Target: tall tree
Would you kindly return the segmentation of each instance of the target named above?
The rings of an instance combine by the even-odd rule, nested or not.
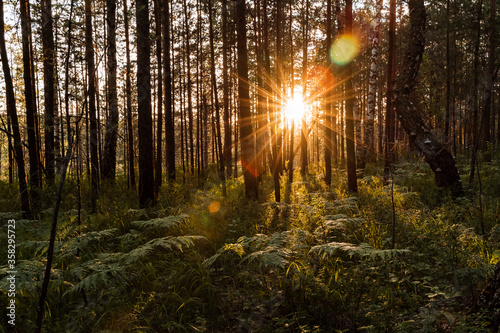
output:
[[[453,157],[446,147],[435,138],[421,117],[414,104],[411,102],[410,97],[415,85],[425,45],[425,33],[426,13],[424,4],[424,0],[409,0],[410,24],[410,34],[409,39],[413,42],[408,44],[403,58],[402,71],[395,84],[394,91],[394,102],[396,110],[398,114],[398,118],[407,134],[409,135],[410,141],[416,148],[424,154],[426,162],[429,164],[435,175],[436,184],[440,187],[445,187],[450,189],[455,196],[463,195],[463,190],[460,177]]]
[[[248,70],[247,41],[246,32],[246,9],[244,0],[237,0],[235,13],[237,33],[237,52],[238,58],[237,62],[238,78],[239,123],[240,140],[241,148],[241,162],[243,170],[246,197],[254,200],[258,199],[257,182],[255,164],[255,150],[254,137],[250,107],[249,91]]]
[[[135,189],[135,179],[134,156],[134,140],[132,118],[131,73],[130,49],[129,34],[129,18],[127,2],[128,0],[123,0],[125,38],[126,64],[126,69],[125,73],[126,79],[125,89],[126,101],[127,130],[128,144],[129,179],[130,186]]]
[[[149,7],[148,0],[137,0],[136,5],[137,37],[137,78],[138,100],[138,118],[139,140],[139,202],[141,207],[146,207],[154,204],[154,176],[153,153],[152,116],[150,72],[150,55],[149,32]]]
[[[162,158],[163,154],[162,145],[163,137],[162,133],[163,125],[163,113],[162,109],[163,105],[163,89],[162,66],[162,47],[161,34],[162,30],[161,13],[161,0],[154,0],[155,31],[157,72],[157,120],[156,143],[155,175],[155,184],[154,189],[155,195],[157,198],[162,181]]]
[[[331,160],[331,151],[332,147],[331,142],[332,137],[331,122],[331,114],[332,106],[330,97],[331,95],[331,90],[333,87],[333,83],[330,79],[331,75],[330,74],[332,70],[332,65],[329,54],[329,51],[332,44],[332,1],[328,0],[327,3],[326,44],[326,61],[328,70],[326,74],[327,85],[326,92],[324,123],[323,125],[325,134],[325,148],[324,152],[325,164],[325,182],[327,186],[331,186],[332,169]]]
[[[310,2],[309,0],[305,0],[305,10],[304,19],[302,25],[303,36],[304,40],[303,43],[302,56],[303,60],[302,71],[302,95],[304,99],[306,99],[307,91],[307,78],[308,56],[308,46],[309,42],[308,38],[309,30],[309,6]],[[306,126],[306,117],[305,113],[302,117],[301,130],[301,174],[304,178],[307,172],[308,161],[307,156],[307,136],[308,130]]]
[[[96,206],[99,193],[99,170],[98,147],[98,141],[96,109],[95,75],[94,52],[92,18],[92,0],[85,0],[85,40],[88,82],[88,87],[87,91],[88,95],[88,108],[90,124],[90,148],[91,180],[91,203],[92,211],[96,210]]]
[[[54,117],[56,113],[55,106],[55,78],[54,74],[55,54],[53,32],[52,3],[51,0],[42,0],[41,4],[42,24],[42,40],[43,56],[44,80],[45,132],[45,167],[48,184],[52,184],[55,176],[54,147]]]
[[[175,180],[175,143],[174,122],[172,106],[172,81],[171,77],[170,32],[170,23],[169,0],[160,0],[163,2],[162,15],[162,19],[163,45],[163,64],[164,86],[165,97],[164,101],[165,105],[165,117],[166,153],[167,157],[168,179],[172,181]]]
[[[228,44],[228,15],[227,0],[222,0],[222,41],[223,63],[223,112],[224,134],[224,150],[223,154],[227,177],[231,177],[232,163],[232,159],[231,155],[232,149],[232,140],[230,122],[230,113],[229,106],[230,98],[229,93],[228,60],[229,45]]]
[[[193,118],[192,95],[191,70],[191,63],[190,59],[191,55],[190,48],[190,29],[188,17],[188,6],[186,0],[183,0],[184,19],[184,23],[186,34],[185,40],[186,54],[187,85],[187,98],[188,110],[189,125],[188,123],[189,131],[189,144],[190,154],[191,174],[195,175],[194,174],[194,152],[193,125]]]
[[[112,0],[106,0],[106,5],[107,9],[106,14],[107,38],[107,82],[108,80],[107,89],[109,110],[106,127],[102,173],[103,178],[114,180],[116,171],[116,156],[118,129],[118,117],[117,82],[117,68],[116,45],[116,1]]]
[[[5,41],[3,2],[3,0],[0,0],[0,55],[4,76],[6,92],[6,97],[8,118],[11,124],[13,141],[13,154],[17,164],[19,187],[22,209],[24,218],[33,218],[29,193],[27,184],[24,157],[16,107],[16,102],[12,78],[9,66]]]
[[[347,64],[346,73],[347,77],[346,86],[346,147],[347,163],[348,185],[349,192],[357,192],[356,160],[354,134],[354,127],[353,110],[355,101],[354,98],[352,60]],[[352,34],[352,26],[353,22],[352,13],[352,0],[346,0],[345,19],[345,30],[347,34]]]
[[[41,186],[40,160],[37,141],[36,106],[36,99],[34,85],[34,74],[32,54],[33,56],[32,43],[30,9],[28,0],[20,0],[21,16],[23,65],[24,89],[26,112],[26,118],[27,124],[30,171],[30,184],[34,190],[32,192],[32,196],[36,197],[36,188]]]
[[[385,130],[385,134],[386,138],[384,156],[385,154],[384,173],[384,178],[388,180],[391,168],[395,160],[395,149],[394,145],[395,139],[395,112],[393,102],[393,90],[395,71],[395,36],[396,14],[396,0],[390,0],[389,21],[389,43],[387,69],[387,84],[386,107]]]

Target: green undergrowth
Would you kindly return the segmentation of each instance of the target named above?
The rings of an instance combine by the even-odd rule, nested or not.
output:
[[[500,173],[496,163],[483,164],[473,185],[466,187],[466,197],[453,199],[445,190],[436,188],[431,171],[422,161],[410,161],[397,164],[390,182],[384,183],[381,169],[374,165],[360,173],[358,193],[347,193],[345,170],[334,170],[332,186],[325,186],[322,174],[309,174],[303,178],[296,171],[293,184],[287,183],[287,176],[281,179],[282,202],[274,203],[273,180],[269,175],[263,175],[257,203],[244,198],[243,177],[227,180],[227,197],[222,197],[222,187],[214,171],[203,184],[186,178],[186,183],[163,184],[156,207],[148,209],[138,209],[136,193],[121,179],[103,186],[97,211],[92,213],[87,205],[90,194],[87,179],[83,178],[80,198],[76,179],[68,179],[59,220],[54,262],[46,307],[44,326],[47,332],[434,332],[491,332],[485,312],[469,312],[500,257]],[[1,197],[0,206],[0,243],[6,244],[6,220],[16,218],[17,266],[17,332],[33,331],[36,311],[45,263],[52,216],[53,189],[46,189],[37,220],[22,220],[14,187],[0,182]],[[7,305],[6,249],[2,248],[0,306]],[[467,166],[460,164],[462,175],[466,174]]]

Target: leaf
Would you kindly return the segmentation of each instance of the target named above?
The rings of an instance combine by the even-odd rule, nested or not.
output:
[[[140,230],[155,230],[155,231],[173,228],[174,227],[179,227],[187,223],[189,215],[184,214],[179,215],[170,216],[152,219],[144,221],[134,221],[130,224],[134,227]]]

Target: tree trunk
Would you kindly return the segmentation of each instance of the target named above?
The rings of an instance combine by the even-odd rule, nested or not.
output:
[[[330,77],[332,69],[331,59],[330,61],[329,51],[332,44],[332,1],[328,0],[327,5],[326,37],[326,45],[325,49],[326,53],[327,69],[325,80],[327,81],[325,95],[325,113],[323,123],[323,127],[325,134],[325,141],[324,139],[325,147],[324,153],[325,163],[325,182],[327,186],[331,185],[332,168],[331,163],[331,139],[332,135],[331,124],[331,113],[332,109],[331,98],[331,89],[333,89],[333,83]]]
[[[191,174],[195,175],[194,174],[194,150],[193,127],[193,121],[192,98],[192,85],[191,80],[190,43],[190,31],[189,33],[190,28],[188,20],[188,13],[186,0],[183,0],[184,16],[184,22],[186,34],[185,40],[186,54],[187,85],[187,102],[188,106],[189,130],[189,144],[190,154]]]
[[[54,67],[55,59],[55,55],[53,33],[53,22],[51,9],[52,5],[51,0],[42,0],[41,4],[42,20],[42,38],[44,77],[45,127],[45,167],[48,184],[53,185],[55,175],[54,150],[54,130],[55,90]]]
[[[305,15],[303,23],[303,38],[304,38],[302,51],[303,55],[302,82],[303,89],[302,90],[302,95],[305,101],[307,98],[307,78],[308,56],[308,46],[309,42],[308,38],[309,28],[309,0],[305,0]],[[306,126],[306,115],[304,114],[301,121],[301,171],[300,171],[303,178],[307,173],[308,164],[307,155],[307,136],[306,136],[308,132]]]
[[[163,104],[163,89],[162,66],[162,51],[161,34],[162,30],[161,13],[161,7],[160,0],[154,0],[155,30],[156,48],[157,70],[157,82],[158,80],[157,89],[157,122],[156,145],[155,174],[155,184],[154,186],[155,198],[158,198],[159,190],[162,184],[162,155],[163,151],[162,146],[163,134],[162,136],[163,122],[163,114],[162,110]]]
[[[15,96],[12,79],[10,70],[5,42],[3,0],[0,0],[0,54],[4,76],[6,93],[6,105],[8,116],[12,129],[12,135],[14,143],[12,151],[17,164],[19,187],[21,202],[23,213],[23,217],[29,219],[33,218],[29,193],[27,184],[25,166],[24,156],[18,121]],[[12,163],[10,163],[9,168],[11,168]],[[10,135],[9,137],[9,142],[11,142]]]
[[[352,61],[347,64],[346,73],[347,77],[346,86],[346,142],[347,166],[348,184],[348,190],[352,192],[357,192],[356,158],[355,152],[354,129],[354,124],[353,111],[355,100],[354,98]],[[346,34],[351,34],[353,21],[352,14],[352,0],[346,0],[345,27]]]
[[[436,186],[449,188],[454,196],[459,196],[463,195],[463,190],[460,177],[453,157],[443,144],[438,141],[429,130],[417,111],[415,105],[410,101],[410,96],[414,88],[425,45],[425,30],[426,14],[423,0],[409,0],[410,12],[410,35],[409,39],[413,42],[408,44],[408,48],[405,52],[402,67],[403,69],[395,84],[394,93],[394,101],[399,120],[407,134],[409,135],[410,141],[417,149],[423,153],[427,162],[435,174]]]
[[[126,50],[126,84],[125,88],[126,100],[127,129],[128,145],[129,179],[131,188],[135,188],[136,184],[135,178],[134,157],[134,138],[132,118],[132,104],[131,81],[131,68],[130,53],[129,30],[129,18],[127,2],[129,0],[123,0],[124,10],[124,15]]]
[[[90,145],[91,179],[91,203],[92,211],[95,212],[98,197],[99,187],[98,137],[97,128],[95,89],[95,76],[94,55],[92,29],[92,8],[91,10],[92,0],[85,0],[85,19],[86,27],[85,31],[87,70],[87,74],[89,79],[88,84],[88,95],[90,126]]]
[[[116,168],[116,157],[118,129],[118,117],[117,82],[117,68],[116,45],[116,2],[113,0],[106,0],[107,12],[106,11],[107,38],[107,66],[108,78],[107,93],[109,110],[109,114],[107,119],[104,151],[102,171],[103,178],[111,180],[115,180]]]
[[[175,137],[174,120],[172,106],[172,83],[170,61],[171,61],[170,48],[170,25],[169,0],[161,0],[163,3],[162,17],[163,25],[163,72],[164,77],[165,107],[165,115],[166,153],[167,157],[168,179],[171,181],[175,180]]]
[[[238,73],[238,89],[239,111],[239,124],[241,151],[241,163],[243,168],[243,172],[245,185],[245,193],[247,198],[257,200],[258,198],[256,171],[255,167],[254,136],[252,125],[252,119],[250,109],[248,71],[248,61],[246,39],[246,9],[244,0],[236,0],[236,7],[237,47],[238,61],[237,59]]]
[[[231,152],[232,142],[230,123],[229,103],[230,95],[229,97],[228,58],[228,29],[227,0],[222,0],[222,31],[223,73],[223,112],[224,134],[224,149],[223,153],[224,157],[224,162],[227,176],[231,178],[232,162]]]
[[[395,149],[394,145],[395,141],[395,113],[393,99],[394,99],[393,94],[395,70],[395,41],[396,7],[396,0],[390,0],[390,9],[389,14],[390,18],[389,27],[389,42],[387,76],[386,114],[385,121],[385,149],[384,154],[385,158],[384,169],[384,179],[387,181],[393,165],[395,161]]]
[[[149,33],[149,7],[148,0],[137,0],[136,5],[137,33],[137,55],[138,63],[137,78],[138,100],[138,119],[139,141],[139,199],[140,207],[146,207],[154,204],[154,177],[153,154],[152,117],[150,71],[150,56]]]
[[[30,169],[30,184],[32,188],[33,203],[36,205],[37,190],[35,189],[41,186],[40,162],[37,142],[36,127],[36,99],[34,87],[32,49],[30,9],[28,0],[20,0],[21,13],[23,64],[24,86],[25,90],[26,118],[27,125]]]

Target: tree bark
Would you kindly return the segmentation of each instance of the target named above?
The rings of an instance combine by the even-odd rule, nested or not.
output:
[[[150,56],[149,33],[149,7],[148,0],[137,0],[136,5],[137,35],[137,55],[138,63],[137,78],[138,100],[138,119],[139,141],[139,201],[140,207],[146,207],[154,204],[154,174],[153,155],[152,116],[150,72]]]
[[[241,162],[243,170],[246,197],[254,200],[258,200],[257,181],[256,176],[254,144],[254,135],[252,125],[252,119],[250,109],[248,71],[248,61],[246,39],[246,9],[244,0],[236,0],[237,51],[238,57],[237,63],[238,71],[238,89],[239,111],[239,122],[241,153]]]
[[[325,79],[327,82],[325,94],[325,113],[323,123],[324,134],[325,138],[324,142],[325,146],[324,154],[325,164],[325,182],[327,186],[331,185],[332,168],[331,163],[331,154],[332,146],[331,141],[332,137],[331,122],[331,113],[332,109],[331,98],[331,89],[333,89],[333,83],[330,78],[332,66],[329,54],[329,51],[332,44],[332,1],[328,0],[327,5],[326,37],[326,49],[325,47],[326,54],[327,70]]]
[[[123,3],[125,32],[126,50],[126,84],[125,88],[126,100],[127,129],[128,143],[128,151],[129,173],[129,180],[131,188],[135,188],[136,184],[135,178],[134,157],[134,139],[133,128],[132,105],[131,80],[131,68],[130,53],[129,30],[129,18],[127,2],[129,0],[124,0]]]
[[[186,0],[183,0],[184,16],[184,22],[186,34],[185,40],[186,54],[187,85],[187,94],[188,114],[189,122],[188,126],[189,136],[189,146],[190,154],[191,174],[194,175],[194,150],[193,127],[193,121],[192,98],[192,86],[191,79],[190,42],[190,34],[189,30],[188,13]]]
[[[94,213],[96,210],[96,206],[99,193],[99,170],[98,147],[98,138],[97,127],[95,91],[95,74],[94,55],[92,29],[92,0],[85,0],[85,26],[86,24],[85,35],[86,52],[88,83],[88,97],[90,125],[90,152],[91,174],[91,208]]]
[[[54,72],[55,54],[53,34],[53,21],[51,8],[52,8],[51,0],[42,0],[41,4],[42,20],[42,40],[43,56],[44,80],[45,134],[45,168],[48,183],[52,185],[54,181],[55,174],[54,147],[54,133],[55,99],[55,81]]]
[[[163,133],[162,135],[163,123],[163,89],[162,66],[162,49],[161,34],[162,30],[161,13],[161,7],[160,0],[154,0],[155,31],[156,49],[157,71],[157,121],[156,144],[155,174],[155,182],[154,186],[155,198],[158,198],[159,190],[162,184],[162,155],[163,151],[162,147]]]
[[[420,151],[424,154],[426,161],[434,172],[437,186],[442,187],[449,188],[454,196],[459,196],[463,195],[463,190],[460,177],[453,157],[443,144],[438,141],[429,130],[419,114],[415,106],[410,100],[410,96],[416,83],[416,79],[424,50],[425,42],[425,30],[426,14],[423,0],[409,0],[410,14],[410,34],[409,39],[413,42],[408,44],[408,47],[404,54],[402,67],[403,69],[395,84],[394,93],[394,101],[398,118],[409,137],[411,143]]]
[[[13,147],[12,151],[17,164],[19,187],[21,202],[23,213],[23,217],[29,219],[33,218],[29,193],[27,184],[24,157],[19,127],[14,90],[7,54],[5,40],[3,2],[3,0],[0,0],[0,54],[4,76],[6,92],[6,106],[9,119],[12,127]],[[9,143],[12,141],[9,135]],[[8,168],[11,168],[11,162]]]
[[[395,114],[393,96],[395,69],[395,45],[396,5],[396,0],[390,0],[389,21],[389,48],[388,52],[387,83],[386,106],[385,129],[385,146],[384,157],[385,155],[384,164],[384,177],[387,182],[391,169],[395,161],[395,149],[394,145],[395,141]]]
[[[32,189],[31,193],[33,197],[33,202],[36,206],[37,190],[35,189],[41,186],[40,159],[37,142],[36,123],[36,99],[34,87],[32,49],[30,9],[28,0],[20,0],[21,16],[23,65],[24,88],[26,111],[26,117],[28,137],[29,157],[30,169],[29,167],[30,183]]]
[[[353,77],[352,62],[351,60],[347,65],[346,72],[347,77],[346,86],[346,144],[347,164],[348,186],[348,190],[352,192],[357,192],[356,158],[355,152],[354,125],[353,111],[355,102],[352,75]],[[345,25],[345,30],[347,34],[351,34],[353,21],[352,14],[352,0],[346,0],[346,11],[345,16],[346,20]]]
[[[303,38],[304,38],[302,51],[303,55],[302,82],[303,89],[302,90],[302,95],[304,99],[306,99],[307,91],[307,78],[308,56],[308,46],[309,42],[308,38],[309,28],[309,0],[305,0],[305,15],[303,23]],[[304,114],[301,121],[301,167],[300,171],[303,178],[307,173],[308,164],[307,153],[307,137],[308,131],[306,127],[306,119]]]
[[[224,134],[224,161],[227,177],[231,177],[232,165],[232,159],[231,154],[232,140],[230,122],[229,102],[230,98],[229,94],[228,61],[228,29],[227,0],[222,0],[222,31],[223,71],[223,112]]]
[[[104,151],[102,171],[103,178],[111,180],[115,180],[116,168],[116,153],[118,130],[118,117],[117,82],[117,68],[116,45],[116,2],[113,0],[106,0],[107,12],[106,11],[107,38],[107,61],[108,83],[107,87],[109,114],[107,119]]]
[[[161,0],[163,3],[162,15],[163,27],[163,66],[165,102],[165,115],[166,153],[167,157],[168,179],[171,181],[175,180],[176,175],[175,172],[175,145],[174,120],[172,106],[172,89],[170,45],[170,23],[169,0]]]

